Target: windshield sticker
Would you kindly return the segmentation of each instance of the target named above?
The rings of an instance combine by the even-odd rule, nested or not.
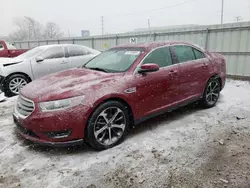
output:
[[[128,51],[124,53],[126,54],[124,55],[134,55],[135,56],[140,54],[140,51]]]

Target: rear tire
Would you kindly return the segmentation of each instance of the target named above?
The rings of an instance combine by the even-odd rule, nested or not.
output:
[[[220,95],[221,87],[220,82],[218,78],[210,78],[208,82],[207,83],[203,96],[202,101],[202,103],[205,108],[210,108],[215,106],[218,101]]]
[[[128,131],[129,123],[130,123],[128,107],[127,109],[126,106],[121,103],[117,101],[107,101],[99,106],[94,112],[89,119],[87,124],[85,137],[88,144],[89,143],[94,149],[99,150],[101,150],[111,148],[117,145],[123,141]]]
[[[10,97],[17,95],[18,95],[19,92],[21,88],[28,84],[30,81],[31,80],[24,75],[20,74],[15,74],[11,76],[6,78],[4,86],[5,94],[5,96]]]

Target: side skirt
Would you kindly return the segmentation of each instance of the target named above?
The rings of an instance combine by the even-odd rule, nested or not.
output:
[[[137,125],[149,119],[159,116],[164,114],[175,110],[180,108],[181,107],[185,106],[192,103],[200,100],[201,99],[203,98],[201,97],[196,97],[194,98],[193,98],[187,101],[183,102],[180,103],[172,106],[166,109],[162,110],[159,111],[146,116],[139,119],[135,120],[135,123],[133,124]]]

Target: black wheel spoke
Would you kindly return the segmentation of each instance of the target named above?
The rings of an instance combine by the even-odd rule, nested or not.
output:
[[[210,82],[207,87],[206,92],[206,100],[208,104],[212,106],[213,105],[217,102],[218,98],[219,98],[220,86],[217,80],[213,80],[215,81],[210,81]]]
[[[124,113],[120,108],[116,107],[109,107],[101,112],[98,116],[96,122],[94,126],[94,134],[96,139],[100,144],[105,145],[111,145],[118,141],[124,133],[126,125],[126,119]]]

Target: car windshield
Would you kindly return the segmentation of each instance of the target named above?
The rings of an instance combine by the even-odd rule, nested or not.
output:
[[[7,47],[9,50],[13,50],[17,48],[10,43],[9,42],[5,42],[7,46]]]
[[[16,59],[21,60],[23,60],[31,58],[38,55],[46,49],[48,47],[42,46],[38,47],[37,47],[30,50],[16,57]]]
[[[102,53],[93,59],[89,61],[86,65],[84,65],[85,68],[98,70],[106,72],[123,72],[127,70],[131,66],[141,53],[142,51],[142,49],[135,48],[129,49],[121,48],[119,49],[114,49],[106,51]]]

